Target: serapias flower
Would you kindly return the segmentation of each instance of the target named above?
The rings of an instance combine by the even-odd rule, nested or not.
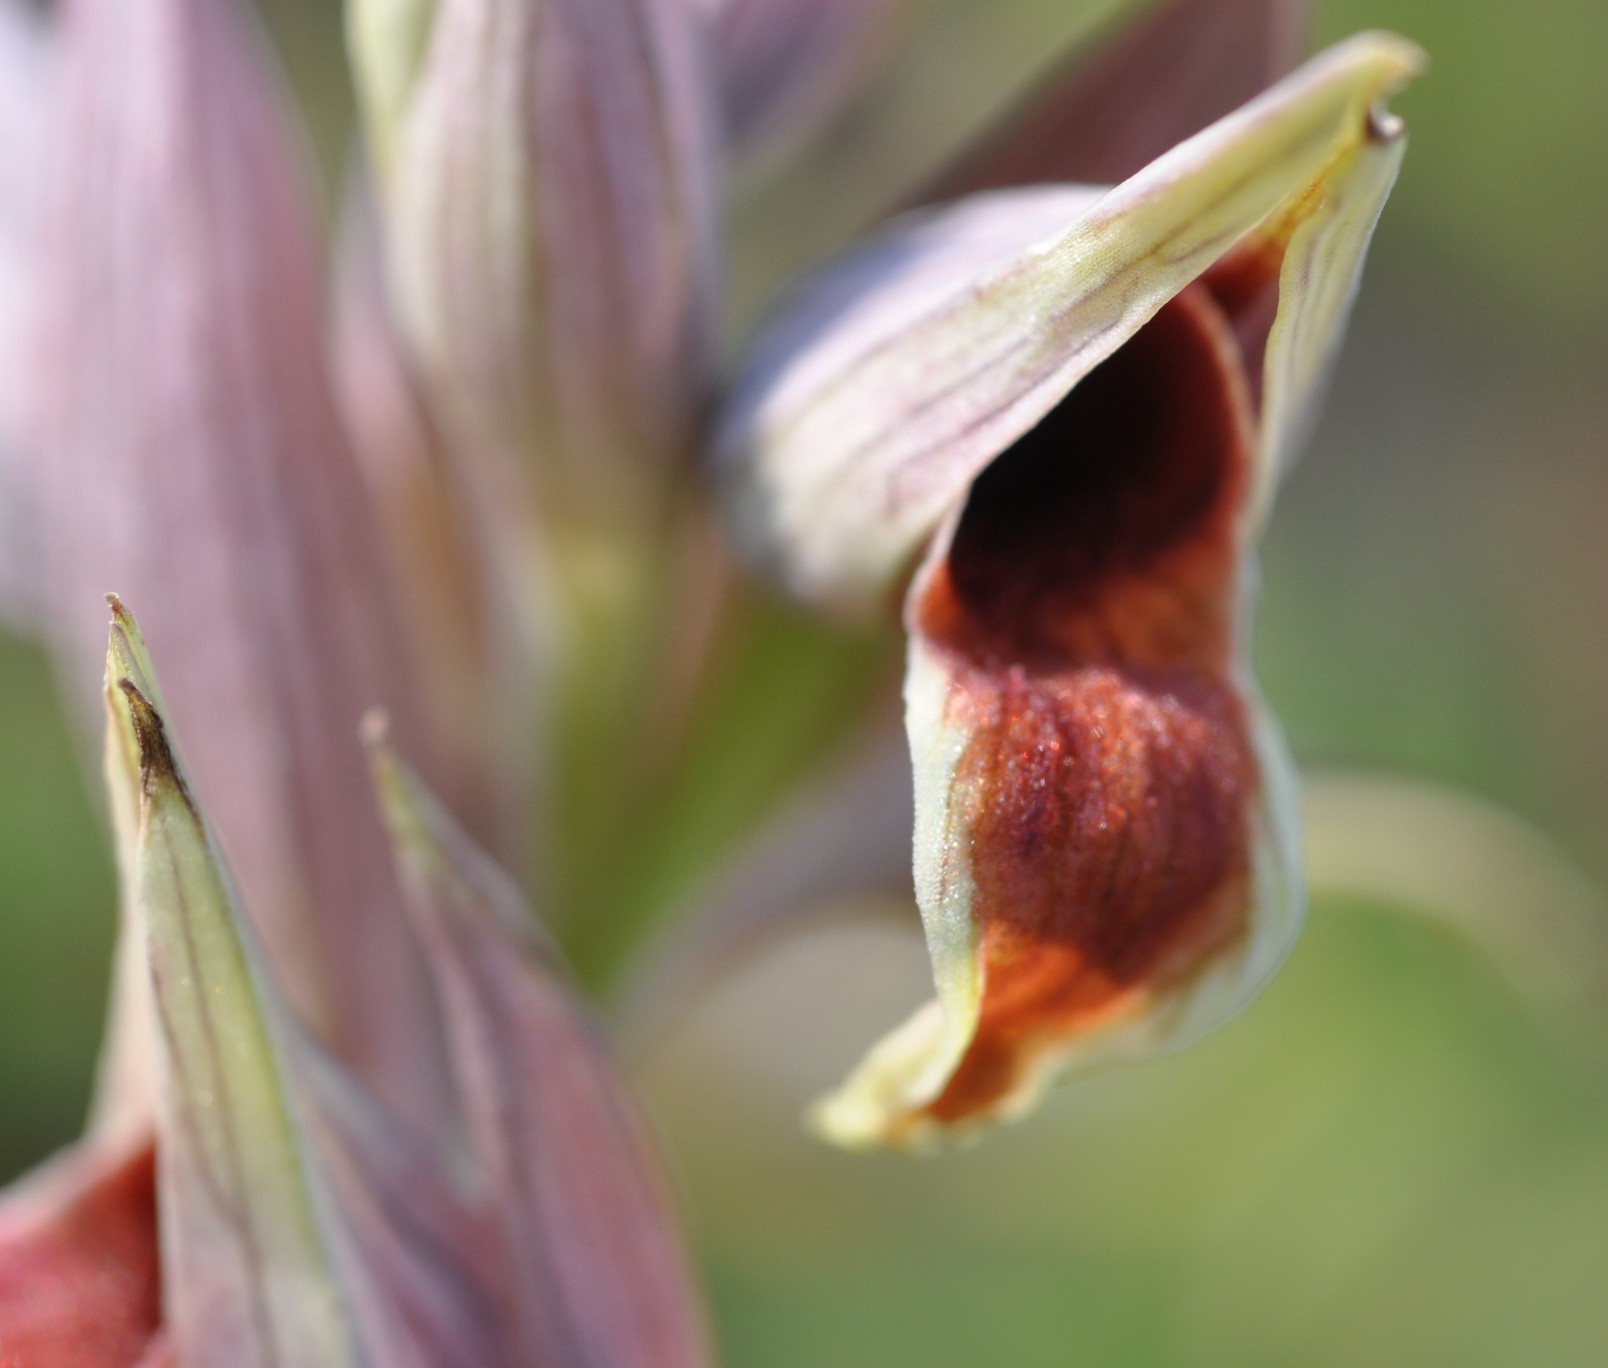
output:
[[[932,957],[938,997],[879,1045],[815,1118],[840,1143],[921,1146],[1026,1110],[1053,1075],[1184,1043],[1236,1012],[1284,957],[1299,924],[1302,896],[1288,757],[1252,683],[1248,652],[1255,535],[1306,424],[1338,342],[1368,239],[1403,154],[1402,128],[1380,105],[1418,69],[1416,48],[1374,33],[1341,45],[1110,190],[1055,186],[1001,190],[910,217],[808,284],[759,346],[725,416],[720,458],[739,535],[794,593],[840,611],[873,616],[901,593],[909,647],[904,702],[915,777],[915,885]]]
[[[834,59],[896,26],[911,0],[353,0],[349,13],[375,204],[355,191],[334,385],[320,260],[288,118],[263,50],[234,0],[72,0],[49,32],[61,85],[39,270],[30,272],[29,415],[14,444],[0,403],[0,443],[42,550],[26,594],[86,704],[104,639],[92,605],[114,585],[145,606],[167,698],[140,633],[115,599],[99,713],[122,896],[121,942],[101,1091],[85,1141],[0,1202],[0,1354],[75,1368],[141,1365],[698,1368],[711,1353],[652,1143],[588,1011],[513,885],[446,814],[449,807],[514,844],[531,791],[554,922],[616,935],[587,856],[611,863],[699,732],[664,696],[666,674],[722,699],[704,659],[744,650],[751,619],[711,606],[732,584],[694,501],[716,386],[720,156],[764,146],[840,101],[865,68]],[[1088,78],[1126,89],[1153,47],[1220,69],[1208,88],[1179,84],[1122,138],[1062,139],[1060,104],[957,173],[952,190],[1109,167],[1117,188],[1004,188],[904,220],[807,287],[735,386],[720,431],[721,471],[741,538],[802,598],[868,618],[905,604],[907,732],[915,763],[915,886],[931,944],[939,998],[881,1046],[818,1115],[835,1140],[919,1145],[1022,1110],[1057,1071],[1188,1039],[1239,1006],[1285,953],[1300,913],[1287,758],[1256,697],[1246,658],[1253,540],[1329,361],[1403,138],[1380,104],[1416,67],[1416,51],[1383,34],[1355,40],[1169,152],[1166,146],[1262,85],[1281,1],[1172,0]],[[899,751],[864,786],[884,818],[835,851],[834,878],[851,881],[910,820]],[[390,728],[448,802],[439,803],[391,749]]]
[[[168,728],[143,642],[130,616],[114,600],[107,673],[109,788],[120,813],[119,840],[138,961],[147,967],[154,1042],[146,1125],[103,1129],[0,1201],[0,1352],[8,1361],[65,1368],[151,1368],[160,1363],[499,1367],[535,1364],[696,1368],[710,1359],[694,1289],[647,1135],[591,1023],[511,885],[466,839],[397,759],[377,723],[368,732],[376,787],[403,871],[413,926],[431,950],[431,988],[409,1003],[449,1039],[455,1102],[441,1129],[455,1139],[446,1148],[385,1104],[309,1036],[286,1000],[243,915]],[[410,934],[400,906],[393,935]]]

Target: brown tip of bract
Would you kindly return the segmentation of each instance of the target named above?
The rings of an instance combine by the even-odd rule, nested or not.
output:
[[[167,742],[167,728],[156,710],[137,684],[127,677],[116,681],[129,705],[129,718],[133,723],[133,738],[140,743],[140,775],[147,780],[178,780],[178,769],[174,762],[174,750]]]
[[[127,673],[132,676],[144,651],[134,644],[140,640],[139,628],[134,618],[118,594],[109,592],[103,597],[110,611],[110,623],[108,629],[108,678],[117,679]]]
[[[129,714],[138,747],[142,790],[149,795],[159,785],[172,785],[189,807],[194,807],[174,757],[164,721],[152,702],[130,678],[121,677],[116,681],[128,704]]]

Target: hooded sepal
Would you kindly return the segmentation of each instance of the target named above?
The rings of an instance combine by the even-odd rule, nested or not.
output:
[[[420,934],[430,948],[484,1207],[500,1229],[519,1362],[582,1364],[604,1362],[626,1368],[696,1368],[711,1361],[696,1290],[678,1235],[668,1191],[645,1129],[599,1033],[513,886],[465,837],[398,761],[384,740],[384,719],[374,717],[368,729],[376,786],[395,841]]]
[[[1373,109],[1417,69],[1420,54],[1400,38],[1372,33],[1327,51],[1260,98],[1190,139],[1108,193],[1066,186],[1003,191],[909,218],[808,284],[755,351],[726,413],[718,448],[737,534],[796,594],[862,615],[884,606],[922,548],[987,464],[1047,415],[1077,382],[1136,333],[1165,303],[1263,229],[1288,236],[1328,203],[1327,193],[1379,148],[1400,147]],[[1328,261],[1350,287],[1356,261]]]

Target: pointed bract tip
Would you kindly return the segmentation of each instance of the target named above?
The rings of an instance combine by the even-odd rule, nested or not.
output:
[[[105,595],[112,617],[108,636],[107,681],[122,696],[124,713],[136,743],[141,785],[148,792],[154,784],[174,783],[189,802],[167,734],[146,643],[135,619],[115,592]],[[108,701],[116,708],[115,691],[108,687]]]
[[[143,638],[137,623],[120,597],[114,593],[107,593],[104,599],[110,611],[110,621],[108,629],[108,681],[114,681],[123,674],[133,675],[147,673],[141,667],[147,659]]]
[[[142,787],[149,792],[159,785],[174,785],[188,803],[188,795],[173,754],[163,718],[151,700],[130,677],[118,677],[116,682],[127,703],[129,717],[138,746]]]
[[[645,1364],[674,1368],[705,1368],[710,1363],[695,1285],[681,1248],[673,1207],[644,1128],[596,1025],[513,881],[470,842],[443,808],[386,745],[371,748],[380,800],[397,846],[408,906],[429,952],[457,1074],[470,1145],[486,1183],[487,1206],[508,1265],[516,1305],[513,1332],[517,1362]]]
[[[154,695],[128,674],[117,674],[107,692],[114,730],[113,797],[138,813],[118,834],[158,1024],[154,1091],[161,1170],[159,1205],[163,1237],[164,1315],[184,1363],[265,1363],[255,1354],[283,1350],[282,1362],[355,1365],[353,1299],[334,1255],[326,1220],[334,1220],[296,1098],[289,1014],[251,936],[204,816],[188,789],[166,721]],[[111,659],[144,654],[131,618],[114,625]]]
[[[115,713],[122,713],[133,729],[137,742],[140,716],[131,698],[124,706],[119,705],[118,694],[128,697],[130,688],[137,694],[146,712],[160,724],[160,716],[165,707],[145,640],[136,619],[118,595],[110,593],[105,598],[111,613],[108,635],[105,677],[107,706]]]

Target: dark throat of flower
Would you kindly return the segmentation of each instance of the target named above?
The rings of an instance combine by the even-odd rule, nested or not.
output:
[[[1251,485],[1256,381],[1245,366],[1242,333],[1260,328],[1253,308],[1228,313],[1206,283],[1183,292],[976,480],[943,559],[930,562],[912,591],[908,621],[951,678],[945,722],[966,737],[950,783],[948,830],[962,837],[985,979],[979,1022],[969,1050],[927,1112],[942,1124],[981,1118],[1007,1099],[1035,1068],[1186,983],[1248,935],[1251,825],[1259,778],[1236,673],[1244,505]],[[1257,303],[1256,272],[1249,268],[1236,294]]]

